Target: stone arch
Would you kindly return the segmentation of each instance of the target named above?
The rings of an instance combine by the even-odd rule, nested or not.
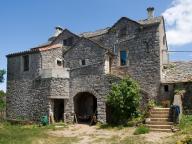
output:
[[[94,115],[95,116],[97,117],[97,97],[92,93],[88,91],[82,91],[84,92],[79,92],[73,97],[74,111],[77,117],[79,123],[80,122],[90,122]]]

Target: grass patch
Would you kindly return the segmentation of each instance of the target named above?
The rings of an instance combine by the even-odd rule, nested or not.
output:
[[[114,129],[119,130],[129,126],[125,125],[121,125],[109,124],[104,124],[98,123],[97,125],[98,129],[108,129],[106,130]]]
[[[186,134],[191,134],[192,130],[192,115],[182,115],[182,118],[180,122],[179,127],[181,129],[181,133]]]
[[[51,136],[47,134],[47,131],[51,130],[55,130],[55,127],[52,125],[47,126],[43,127],[39,127],[38,125],[11,125],[10,123],[4,122],[5,123],[0,123],[0,144],[50,144],[54,143],[61,144],[69,143],[69,144],[73,142],[78,142],[78,138],[74,137],[67,138],[65,137],[57,137]]]
[[[137,127],[134,133],[134,135],[145,134],[145,133],[149,133],[150,129],[149,131],[149,128],[143,125],[139,125],[141,126]]]

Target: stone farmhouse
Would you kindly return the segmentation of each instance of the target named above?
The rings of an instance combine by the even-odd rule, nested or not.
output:
[[[110,27],[92,32],[86,32],[78,35],[73,33],[67,29],[62,29],[61,27],[57,27],[54,35],[48,39],[48,42],[26,51],[11,54],[7,55],[7,59],[8,63],[7,68],[7,119],[16,119],[21,118],[29,120],[36,121],[43,115],[48,115],[49,111],[53,111],[56,122],[62,120],[71,120],[71,116],[75,113],[80,120],[96,113],[98,121],[103,122],[107,121],[106,95],[109,91],[112,83],[117,81],[125,75],[129,75],[140,84],[142,97],[142,102],[145,103],[150,99],[154,99],[159,102],[169,100],[173,93],[174,85],[178,82],[184,86],[183,82],[188,82],[188,78],[184,81],[180,79],[176,80],[172,78],[173,74],[172,69],[178,69],[170,64],[169,59],[165,30],[164,18],[162,16],[154,17],[154,8],[147,8],[148,14],[148,18],[143,20],[135,21],[125,17],[120,18],[116,23]],[[174,64],[180,66],[180,62]],[[185,66],[189,66],[188,62]]]

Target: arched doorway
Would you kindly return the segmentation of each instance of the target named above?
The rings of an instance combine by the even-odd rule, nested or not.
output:
[[[77,117],[78,122],[89,123],[91,120],[93,116],[97,116],[97,101],[96,97],[92,94],[88,92],[81,92],[77,94],[74,98],[74,110]]]

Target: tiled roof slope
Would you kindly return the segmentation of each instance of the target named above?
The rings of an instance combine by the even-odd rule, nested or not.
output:
[[[186,62],[179,61],[175,62],[170,62],[170,64],[166,65],[165,64],[162,72],[162,82],[165,83],[172,83],[187,82],[192,81],[192,61]]]

